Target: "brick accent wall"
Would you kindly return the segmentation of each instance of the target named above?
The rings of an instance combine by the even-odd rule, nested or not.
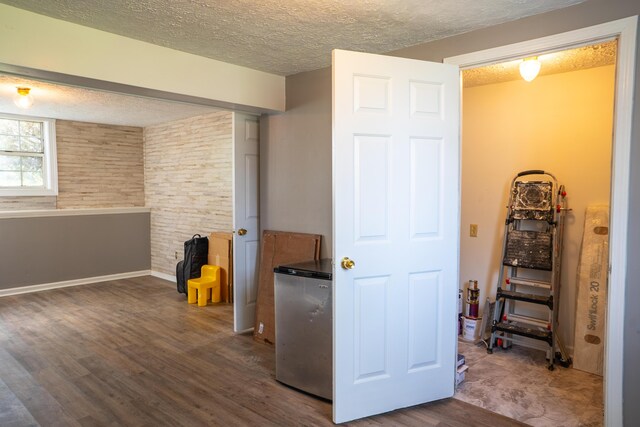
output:
[[[141,127],[120,126],[60,120],[56,121],[58,173],[58,186],[57,209],[76,208],[135,207],[144,205],[143,131]]]
[[[0,211],[5,210],[39,210],[56,209],[56,196],[29,196],[27,197],[0,197]]]
[[[197,233],[206,236],[213,230],[232,230],[232,133],[232,112],[222,111],[144,128],[144,162],[145,206],[151,208],[151,266],[154,271],[174,275],[176,263],[183,257],[183,243]]]
[[[56,120],[56,136],[58,171],[58,196],[22,197],[0,197],[0,210],[24,210],[47,209],[129,207],[144,206],[143,128],[70,121]]]

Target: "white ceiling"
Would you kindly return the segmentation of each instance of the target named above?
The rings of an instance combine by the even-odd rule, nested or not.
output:
[[[217,110],[212,107],[203,106],[125,95],[108,92],[48,83],[9,75],[0,75],[0,112],[4,113],[96,123],[143,127],[195,116]],[[13,101],[17,87],[29,87],[34,100],[33,106],[27,110],[18,108]]]
[[[617,41],[612,41],[541,55],[537,58],[541,64],[539,76],[568,72],[615,64],[617,51]],[[521,59],[482,67],[463,70],[463,87],[470,87],[516,80],[520,80],[519,67]]]
[[[337,48],[375,53],[383,53],[576,4],[585,0],[315,0],[68,0],[0,0],[0,2],[40,14],[194,54],[281,75],[288,75],[330,66],[331,50]]]
[[[198,55],[281,75],[289,75],[330,65],[332,49],[337,48],[376,53],[382,53],[575,4],[585,0],[364,0],[130,0],[0,0],[3,3],[55,18]],[[35,116],[142,127],[197,115],[214,110],[210,107],[191,105],[35,81],[13,76],[0,75],[0,112]],[[19,110],[12,102],[16,86],[31,86],[35,102],[30,110]]]

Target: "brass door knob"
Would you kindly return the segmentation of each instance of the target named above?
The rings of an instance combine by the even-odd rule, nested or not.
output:
[[[238,235],[243,236],[247,234],[247,230],[243,228],[240,228],[238,231]]]
[[[355,266],[355,261],[354,261],[347,257],[344,257],[341,261],[341,265],[343,269],[349,270],[354,268]]]

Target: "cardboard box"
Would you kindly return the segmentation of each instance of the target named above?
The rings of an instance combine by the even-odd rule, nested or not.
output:
[[[233,302],[233,243],[233,234],[230,232],[214,232],[210,234],[209,241],[208,264],[221,267],[221,302],[228,303]]]
[[[577,283],[575,328],[573,368],[602,376],[604,365],[604,349],[606,338],[606,327],[608,275],[609,267],[608,257],[609,251],[609,210],[608,205],[589,206],[586,210],[584,232],[578,270]]]
[[[457,363],[456,367],[459,368],[464,365],[465,365],[465,356],[461,354],[458,353],[457,356]]]
[[[464,381],[466,374],[467,369],[468,371],[468,366],[466,365],[462,365],[457,368],[456,375],[456,381],[455,385],[457,386],[462,382]]]
[[[254,340],[269,344],[275,344],[275,319],[274,296],[274,268],[284,264],[320,259],[320,251],[321,235],[265,230],[262,235],[258,285],[258,291],[256,307],[256,315],[254,331]]]

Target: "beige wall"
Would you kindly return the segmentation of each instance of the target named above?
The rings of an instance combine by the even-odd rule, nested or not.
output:
[[[142,136],[142,128],[59,120],[56,122],[58,174],[59,193],[57,197],[57,208],[62,209],[71,208],[144,207],[143,151]]]
[[[176,251],[180,260],[183,256],[183,243],[196,233],[206,236],[213,230],[232,230],[232,112],[222,111],[144,128],[144,174],[146,207],[151,208],[151,267],[153,271],[175,275]]]
[[[495,296],[501,253],[509,186],[515,174],[523,170],[540,169],[553,173],[566,188],[568,205],[574,210],[567,215],[565,232],[560,309],[560,335],[567,346],[572,347],[575,315],[575,282],[586,207],[590,204],[608,203],[610,192],[610,175],[613,111],[614,65],[585,70],[538,77],[530,84],[522,80],[463,89],[462,152],[462,179],[460,280],[464,282],[470,279],[478,279],[482,301],[487,296]],[[469,237],[469,226],[478,223],[478,238]]]

